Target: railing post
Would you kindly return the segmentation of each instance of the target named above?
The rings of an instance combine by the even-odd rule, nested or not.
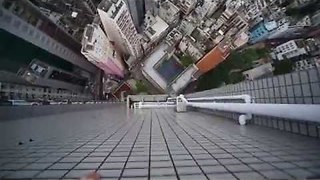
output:
[[[185,95],[179,95],[176,99],[176,111],[179,112],[186,112],[187,110],[187,101],[184,96]]]
[[[239,116],[238,120],[239,124],[243,126],[244,125],[246,125],[247,121],[247,120],[251,120],[252,118],[252,114],[250,113],[245,113],[247,114],[243,114]],[[254,103],[250,95],[243,95],[244,97],[245,103],[248,104]]]

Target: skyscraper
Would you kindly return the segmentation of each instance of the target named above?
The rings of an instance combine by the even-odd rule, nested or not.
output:
[[[129,9],[130,13],[132,17],[133,22],[137,30],[140,31],[141,27],[142,23],[143,24],[146,12],[145,4],[145,0],[125,0]]]
[[[96,81],[100,77],[99,69],[94,65],[85,59],[80,52],[81,48],[81,44],[68,30],[63,27],[59,21],[55,21],[51,18],[55,13],[49,10],[45,14],[39,7],[34,5],[28,0],[0,0],[0,37],[2,45],[0,52],[1,65],[0,70],[13,74],[20,79],[25,79],[30,84],[34,86],[39,86],[58,89],[66,89],[78,93],[91,90],[98,89],[100,82]],[[15,81],[8,81],[14,83]]]
[[[85,30],[82,42],[82,48],[81,52],[87,59],[98,67],[102,69],[106,74],[110,74],[115,75],[122,77],[124,76],[124,67],[121,62],[122,60],[118,53],[115,51],[112,45],[107,37],[103,31],[98,24],[88,24]]]
[[[98,12],[100,16],[101,21],[108,37],[115,43],[115,47],[124,55],[130,55],[136,58],[140,57],[142,53],[141,42],[141,38],[136,29],[128,8],[124,0],[106,0],[101,2],[98,8]]]

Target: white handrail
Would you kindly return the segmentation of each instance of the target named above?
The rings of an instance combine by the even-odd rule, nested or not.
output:
[[[250,95],[244,94],[246,95],[240,95],[228,96],[224,96],[208,97],[192,98],[187,98],[188,101],[206,101],[223,100],[244,100],[245,103],[252,103],[252,99]]]
[[[133,107],[135,108],[133,109],[142,109],[157,108],[168,108],[175,107],[175,106],[174,102],[136,102]]]
[[[257,115],[261,115],[281,118],[285,118],[295,120],[303,120],[315,122],[320,122],[320,105],[295,104],[258,104],[236,103],[198,103],[188,102],[187,105],[193,107],[210,109],[217,110],[233,112],[242,113],[248,113]]]

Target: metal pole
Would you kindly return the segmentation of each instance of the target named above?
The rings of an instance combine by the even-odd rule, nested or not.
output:
[[[320,122],[320,105],[293,104],[260,104],[238,103],[198,103],[188,102],[187,105],[193,107],[210,109],[224,111],[251,114],[269,116],[275,117],[284,118],[295,120],[302,120],[316,122]]]
[[[224,96],[208,97],[192,98],[187,98],[188,101],[205,101],[222,100],[244,100],[245,103],[252,103],[251,100],[251,96],[249,95],[237,95],[233,96]]]

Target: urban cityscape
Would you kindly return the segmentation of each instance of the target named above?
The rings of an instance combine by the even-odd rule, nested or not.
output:
[[[320,179],[320,1],[316,0],[0,0],[0,179],[82,179],[87,180],[110,179],[244,179]]]

